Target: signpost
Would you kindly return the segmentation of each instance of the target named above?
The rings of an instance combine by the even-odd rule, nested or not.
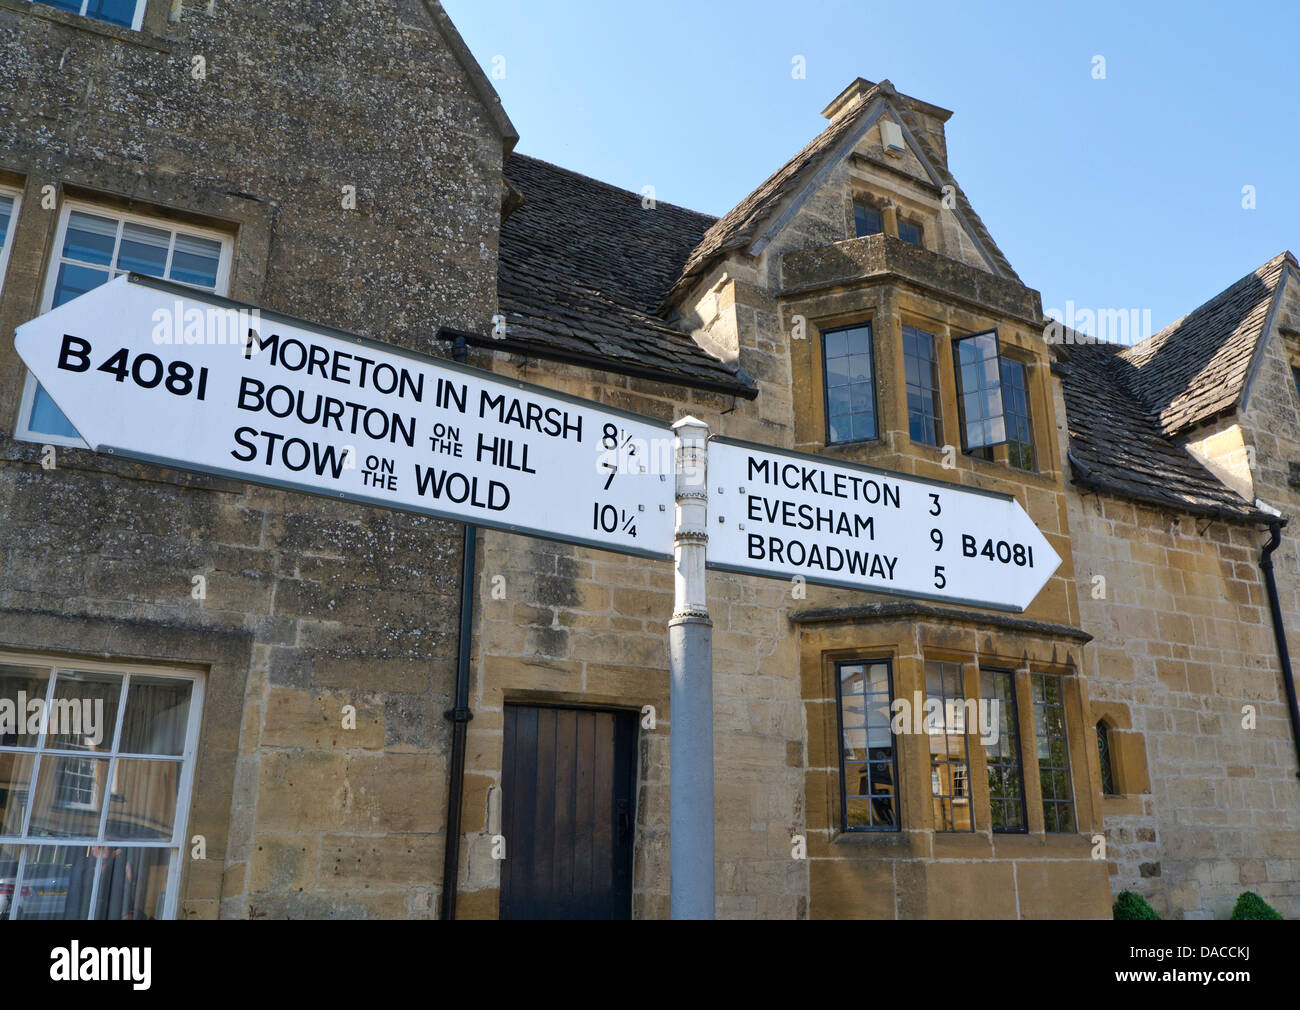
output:
[[[439,359],[410,353],[339,331],[244,306],[177,285],[129,274],[108,282],[17,328],[15,346],[22,359],[92,450],[632,554],[667,559],[673,556],[672,430],[659,422]],[[666,464],[649,458],[661,446]]]
[[[1023,612],[1058,567],[1060,558],[1013,497],[829,460],[713,437],[709,453],[710,521],[708,567],[771,577],[803,577],[804,581]]]
[[[245,306],[178,285],[129,274],[102,285],[18,328],[14,344],[21,358],[92,449],[146,461],[626,553],[675,560],[675,607],[669,626],[671,694],[671,907],[674,918],[713,917],[712,641],[705,589],[705,567],[1018,611],[1026,608],[1061,561],[1012,497],[714,437],[693,417],[667,424],[307,322]]]

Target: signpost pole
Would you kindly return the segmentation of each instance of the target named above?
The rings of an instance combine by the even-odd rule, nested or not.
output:
[[[713,919],[715,915],[714,861],[714,780],[712,654],[712,623],[708,614],[706,592],[707,503],[707,425],[691,416],[675,422],[676,520],[674,539],[675,610],[669,625],[670,674],[670,911],[672,919]]]

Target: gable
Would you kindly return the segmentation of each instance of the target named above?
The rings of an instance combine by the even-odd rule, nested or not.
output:
[[[889,81],[865,87],[856,98],[844,100],[844,106],[827,128],[714,224],[691,253],[669,295],[670,301],[685,293],[713,264],[735,250],[756,258],[797,218],[804,207],[846,167],[868,186],[873,175],[893,176],[890,189],[915,185],[945,209],[937,221],[949,216],[954,224],[943,251],[943,255],[971,254],[970,262],[1000,276],[1020,281],[932,145],[916,116],[907,107],[909,99],[898,94]],[[899,125],[905,149],[898,158],[882,154],[880,120],[887,119]]]
[[[1240,403],[1256,366],[1262,337],[1267,330],[1281,281],[1288,267],[1295,268],[1296,260],[1286,251],[1244,277],[1184,317],[1118,355],[1118,377],[1128,391],[1157,418],[1165,436],[1176,436],[1235,408]]]

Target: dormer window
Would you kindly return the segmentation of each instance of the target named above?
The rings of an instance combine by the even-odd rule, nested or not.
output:
[[[856,237],[863,237],[868,235],[879,234],[884,231],[884,217],[882,211],[859,201],[855,201],[854,206],[855,231]]]
[[[923,246],[922,233],[922,227],[918,224],[905,220],[900,217],[898,221],[898,237],[903,241],[918,246]]]

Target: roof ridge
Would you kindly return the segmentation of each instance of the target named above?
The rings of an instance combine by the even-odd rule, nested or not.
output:
[[[1136,343],[1125,348],[1123,353],[1127,354],[1154,342],[1166,334],[1172,335],[1172,331],[1179,327],[1184,321],[1206,309],[1217,300],[1224,297],[1235,288],[1255,277],[1261,278],[1282,261],[1288,261],[1293,266],[1300,268],[1295,256],[1288,250],[1283,250],[1255,269],[1245,274],[1198,305],[1153,334]]]

